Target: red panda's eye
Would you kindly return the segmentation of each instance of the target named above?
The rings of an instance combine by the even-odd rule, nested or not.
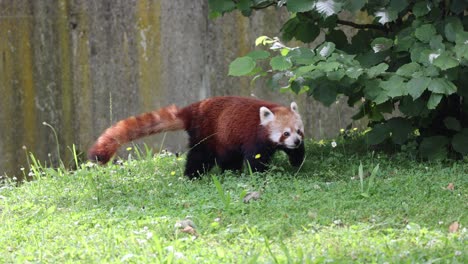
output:
[[[299,128],[297,131],[298,134],[301,134],[301,130]]]
[[[289,137],[290,135],[290,133],[288,132],[284,132],[283,135],[285,137]]]

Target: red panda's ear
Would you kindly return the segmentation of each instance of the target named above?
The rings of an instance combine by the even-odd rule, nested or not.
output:
[[[296,103],[294,102],[292,102],[290,106],[292,111],[298,114],[299,114],[298,107]]]
[[[266,107],[261,107],[259,111],[260,117],[260,124],[263,125],[267,125],[267,124],[275,119],[273,112]]]

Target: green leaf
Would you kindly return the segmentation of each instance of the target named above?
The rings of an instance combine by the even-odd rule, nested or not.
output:
[[[373,127],[372,130],[367,133],[366,134],[368,142],[371,145],[376,145],[382,143],[385,139],[389,137],[390,133],[390,130],[386,122],[381,124],[378,124]]]
[[[409,51],[410,51],[411,61],[416,62],[421,62],[421,55],[422,51],[427,49],[426,46],[422,46],[421,43],[417,42],[413,44],[413,48],[412,46]],[[427,59],[426,60],[427,62]]]
[[[400,117],[396,117],[391,119],[387,121],[387,124],[389,128],[391,133],[391,137],[393,142],[400,145],[404,143],[405,143],[408,138],[409,134],[413,132],[413,128],[410,121],[406,119]]]
[[[288,55],[290,51],[290,49],[288,48],[282,48],[281,50],[280,48],[280,53],[283,57]]]
[[[331,71],[327,72],[326,75],[327,76],[329,80],[336,81],[338,81],[342,79],[343,78],[345,74],[344,70],[340,69],[341,70]]]
[[[315,1],[305,0],[288,0],[287,3],[287,7],[288,11],[295,13],[300,12],[306,12],[311,10],[314,9],[315,5]]]
[[[408,63],[401,66],[400,67],[396,72],[396,74],[402,76],[407,77],[411,77],[414,73],[419,71],[421,68],[421,67],[418,63],[412,62],[410,63]]]
[[[264,59],[265,59],[269,58],[270,54],[269,52],[262,50],[255,50],[250,52],[245,56],[247,56],[255,60]]]
[[[468,2],[465,0],[452,0],[454,1],[449,1],[451,2],[450,9],[453,13],[457,14],[461,13],[466,9],[468,8]]]
[[[463,26],[459,18],[457,17],[447,17],[445,21],[445,25],[444,30],[445,36],[449,42],[455,42],[456,38],[456,35],[464,31],[463,28]]]
[[[440,94],[432,93],[427,103],[427,108],[430,109],[435,109],[440,102],[442,98],[442,95]]]
[[[301,47],[299,48],[295,48],[290,51],[288,55],[295,64],[303,65],[307,65],[312,64],[316,62],[316,57],[313,51],[307,48]]]
[[[282,56],[276,56],[271,59],[270,64],[273,70],[277,70],[281,71],[286,70],[292,67],[292,63],[291,63],[290,59]]]
[[[408,96],[407,96],[400,100],[399,109],[405,116],[422,117],[426,116],[430,112],[429,111],[426,105],[427,103],[425,99],[419,98],[415,100]]]
[[[431,24],[426,24],[416,28],[415,33],[416,38],[423,42],[428,43],[435,34],[436,36],[436,31],[435,27]]]
[[[433,79],[432,79],[428,86],[428,90],[429,90],[435,93],[449,95],[457,91],[457,87],[450,81],[444,78],[435,78]]]
[[[306,22],[308,23],[301,23],[297,26],[296,30],[295,35],[294,35],[296,39],[305,43],[308,43],[314,41],[319,34],[320,32],[320,28],[312,23],[310,22]]]
[[[431,81],[431,79],[427,77],[416,77],[418,78],[413,78],[406,84],[407,90],[409,94],[415,100],[421,96],[423,92],[427,89],[428,86]]]
[[[294,17],[290,19],[285,23],[284,24],[281,29],[281,39],[285,41],[289,41],[290,40],[295,36],[296,30],[299,24],[301,23],[297,16]]]
[[[390,49],[393,45],[393,40],[386,38],[380,37],[375,39],[374,39],[371,44],[371,46],[373,50],[375,53],[383,51]]]
[[[347,38],[347,37],[343,31],[341,30],[331,30],[330,32],[325,35],[325,39],[327,42],[331,42],[336,44],[336,48],[341,49],[343,50],[347,48],[349,44]]]
[[[452,139],[452,140],[451,144],[454,150],[461,154],[465,156],[468,155],[468,128],[464,128],[461,132],[456,134]]]
[[[455,131],[459,131],[461,130],[461,126],[460,122],[456,118],[449,116],[445,118],[444,121],[443,121],[446,128]]]
[[[250,10],[251,4],[252,2],[249,0],[239,0],[237,4],[237,8],[240,10],[244,11],[246,10]]]
[[[229,0],[208,0],[209,6],[211,10],[211,11],[218,12],[222,13],[234,10],[236,8],[236,4],[233,1]]]
[[[413,43],[417,40],[414,37],[414,33],[412,28],[410,27],[405,27],[407,28],[402,28],[402,29],[394,38],[395,51],[407,51],[411,48],[413,47]]]
[[[391,0],[390,3],[390,8],[391,8],[397,12],[400,12],[405,9],[408,5],[408,1],[406,0]]]
[[[250,57],[244,56],[246,57],[240,57],[235,59],[229,66],[229,73],[227,73],[231,76],[241,76],[249,74],[255,67],[256,65],[255,61]]]
[[[326,106],[329,106],[336,101],[337,91],[336,86],[331,83],[326,82],[317,86],[314,90],[313,95],[315,99],[321,102]]]
[[[315,10],[319,13],[326,17],[328,17],[338,13],[341,9],[342,5],[340,2],[331,0],[328,0],[324,1],[316,1],[315,6]]]
[[[316,69],[322,70],[326,72],[334,71],[338,69],[341,65],[339,62],[333,61],[327,62],[329,61],[325,61],[323,62],[319,62],[317,65]]]
[[[302,86],[301,83],[295,80],[295,81],[292,82],[290,86],[290,88],[295,94],[299,94],[300,91]]]
[[[433,64],[443,70],[446,70],[455,67],[459,65],[459,61],[454,58],[447,52],[442,52],[437,58],[433,60]]]
[[[384,63],[381,63],[377,65],[372,67],[367,70],[367,74],[369,77],[370,78],[374,78],[378,75],[386,71],[388,68],[389,67],[388,64]]]
[[[281,86],[280,82],[283,77],[284,77],[284,73],[283,72],[280,72],[276,73],[268,80],[267,85],[273,90],[277,90],[282,87]]]
[[[387,101],[389,98],[386,91],[381,88],[380,85],[381,81],[374,79],[369,81],[368,80],[365,84],[364,93],[366,99],[368,99],[377,104],[381,104]]]
[[[430,8],[429,7],[428,2],[424,1],[422,1],[415,3],[412,10],[413,14],[417,17],[420,17],[425,15],[429,13],[430,12]]]
[[[431,49],[435,50],[439,50],[444,51],[445,49],[445,44],[443,43],[443,39],[441,35],[437,35],[431,39],[429,43],[431,48]]]
[[[382,81],[380,85],[386,92],[387,90],[387,96],[393,98],[406,95],[407,93],[405,84],[403,78],[397,75],[393,75],[388,81]]]
[[[448,143],[448,139],[446,137],[442,136],[434,136],[430,137],[424,137],[419,147],[419,151],[421,156],[430,160],[443,159],[447,157],[447,149],[446,147]]]
[[[424,67],[423,70],[423,75],[429,77],[435,77],[439,76],[440,72],[438,68],[434,66],[430,65],[431,66]]]
[[[261,44],[264,45],[269,44],[273,42],[273,40],[267,36],[262,36],[258,37],[255,41],[255,45],[257,46]]]
[[[464,44],[461,44],[457,43],[454,48],[454,52],[455,52],[457,58],[459,59],[464,58],[464,59],[468,59],[468,45],[463,43]]]
[[[468,42],[468,32],[464,31],[460,32],[459,32],[456,34],[455,41],[457,44],[467,44]]]
[[[367,1],[365,0],[353,0],[351,1],[345,1],[345,5],[344,8],[352,13],[353,13],[360,10],[362,8],[363,8]]]
[[[346,69],[346,75],[351,78],[356,79],[358,79],[364,72],[364,70],[362,68],[358,67],[350,67]]]
[[[331,42],[325,42],[317,48],[317,53],[321,55],[323,57],[327,57],[331,55],[334,52],[335,48],[335,44]]]

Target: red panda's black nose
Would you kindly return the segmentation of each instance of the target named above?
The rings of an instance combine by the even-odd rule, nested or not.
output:
[[[301,144],[301,140],[300,139],[296,139],[294,142],[295,145],[298,146]]]

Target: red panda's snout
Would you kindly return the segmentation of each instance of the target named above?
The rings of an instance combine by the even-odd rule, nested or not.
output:
[[[302,144],[303,140],[301,133],[295,132],[291,132],[285,131],[287,132],[284,132],[279,141],[283,146],[290,149],[294,149],[297,148]]]

